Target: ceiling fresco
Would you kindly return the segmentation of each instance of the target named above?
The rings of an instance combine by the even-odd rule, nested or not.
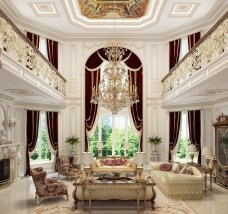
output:
[[[79,4],[82,15],[89,18],[94,19],[114,19],[133,18],[139,18],[143,16],[144,16],[148,4],[148,0],[79,0]]]

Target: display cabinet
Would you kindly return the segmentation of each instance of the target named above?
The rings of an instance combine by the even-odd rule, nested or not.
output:
[[[215,153],[217,161],[217,164],[216,169],[217,167],[215,181],[220,184],[227,188],[228,188],[228,116],[222,114],[217,118],[215,123],[213,125],[215,128]]]

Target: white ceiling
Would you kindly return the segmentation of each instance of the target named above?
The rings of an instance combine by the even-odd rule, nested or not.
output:
[[[86,38],[97,37],[101,38],[106,37],[112,37],[114,32],[114,24],[116,33],[120,37],[131,37],[166,38],[171,35],[175,36],[178,33],[200,30],[204,26],[214,24],[217,18],[223,14],[228,5],[228,0],[149,0],[149,5],[144,17],[129,19],[91,19],[84,17],[80,12],[77,0],[25,0],[21,1],[15,0],[0,0],[0,8],[8,14],[18,25],[29,29],[33,28],[41,33],[49,32],[57,36],[57,38]],[[47,4],[46,12],[40,13],[36,11],[33,5],[35,3],[40,3]],[[192,5],[194,6],[190,12],[189,9]]]

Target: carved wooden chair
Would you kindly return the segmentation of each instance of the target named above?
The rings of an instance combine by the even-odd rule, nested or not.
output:
[[[75,164],[74,163],[74,156],[69,156],[63,155],[59,157],[58,157],[56,161],[57,161],[58,177],[59,175],[68,176],[70,182],[70,178],[73,177],[77,177],[81,176],[82,172],[81,173],[80,166]]]
[[[38,168],[31,169],[31,175],[35,185],[36,189],[36,200],[38,205],[44,198],[50,198],[60,196],[64,196],[65,194],[67,201],[69,196],[68,193],[67,186],[61,182],[59,182],[58,183],[57,178],[47,178],[47,172],[42,170],[44,169],[42,167],[38,167]]]

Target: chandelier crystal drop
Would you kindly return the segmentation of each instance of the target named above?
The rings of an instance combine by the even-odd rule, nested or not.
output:
[[[109,110],[114,114],[117,114],[121,109],[126,108],[131,106],[135,103],[139,102],[137,91],[137,87],[130,82],[127,68],[122,60],[125,53],[127,49],[123,48],[120,42],[116,39],[111,39],[113,40],[108,41],[104,48],[105,54],[108,58],[108,62],[105,66],[104,70],[101,73],[101,79],[98,88],[93,87],[92,92],[91,103],[98,104],[103,107]]]

